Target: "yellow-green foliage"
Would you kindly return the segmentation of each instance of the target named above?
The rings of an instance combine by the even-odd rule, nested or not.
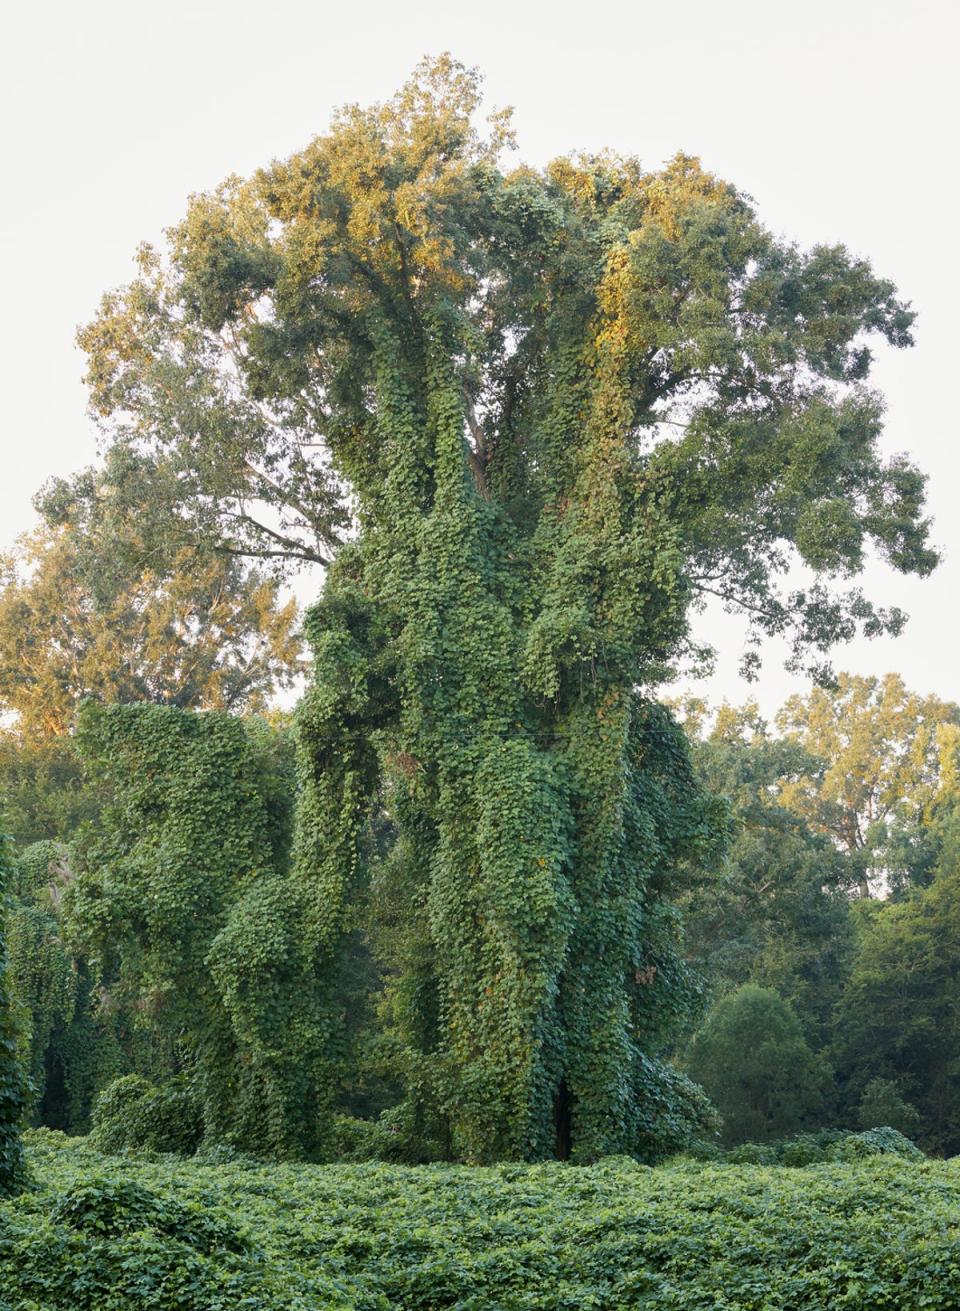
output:
[[[152,1161],[105,1157],[57,1134],[32,1131],[30,1159],[40,1187],[16,1201],[0,1204],[0,1302],[47,1311],[428,1311],[457,1308],[463,1311],[655,1311],[952,1311],[960,1299],[960,1175],[957,1164],[883,1155],[800,1168],[680,1162],[652,1169],[620,1157],[582,1168],[557,1163],[492,1168],[270,1165],[241,1160],[210,1166],[157,1157]]]
[[[143,483],[139,463],[114,450],[102,470],[86,470],[68,482],[55,478],[37,499],[43,526],[17,543],[0,576],[0,711],[31,758],[37,783],[51,770],[76,791],[69,750],[50,743],[69,734],[79,702],[87,696],[106,702],[152,701],[183,707],[262,710],[275,688],[287,682],[298,658],[294,602],[280,603],[275,581],[226,555],[202,551],[176,533],[180,524],[153,485]],[[20,792],[20,819],[56,820],[83,806],[83,796],[32,801]]]

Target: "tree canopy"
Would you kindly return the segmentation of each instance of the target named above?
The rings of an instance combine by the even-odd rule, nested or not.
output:
[[[960,711],[955,704],[909,691],[899,675],[889,674],[881,679],[841,674],[834,688],[814,688],[805,696],[791,696],[778,715],[780,729],[809,752],[813,768],[799,770],[783,787],[783,800],[855,859],[861,896],[871,895],[871,878],[898,877],[897,855],[906,834],[928,815],[939,797],[958,738]]]
[[[597,518],[621,512],[617,533],[629,575],[651,587],[646,619],[664,607],[663,633],[646,639],[650,654],[674,654],[687,605],[712,594],[749,615],[758,631],[792,634],[797,660],[853,633],[897,630],[903,615],[877,608],[858,590],[830,591],[830,581],[855,575],[870,545],[899,570],[926,573],[935,563],[922,514],[923,477],[904,458],[879,456],[882,401],[867,389],[873,333],[898,347],[909,344],[912,314],[888,283],[840,246],[801,251],[765,231],[747,198],[684,155],[656,173],[610,153],[503,171],[504,148],[513,144],[507,114],[494,115],[486,137],[474,127],[480,101],[478,75],[446,57],[425,63],[393,101],[370,109],[350,106],[302,153],[196,198],[164,251],[142,248],[138,280],[105,298],[100,314],[83,332],[92,402],[114,444],[145,457],[139,476],[165,489],[156,501],[177,508],[179,527],[228,550],[284,562],[327,561],[349,528],[381,519],[401,482],[417,512],[431,505],[438,484],[433,445],[425,434],[426,396],[444,359],[456,411],[457,455],[475,498],[550,553],[584,532],[582,498],[593,485]],[[564,641],[589,654],[601,637],[573,604]],[[797,560],[808,567],[809,583],[785,593],[781,580]],[[407,380],[391,399],[385,393],[385,360]]]
[[[38,744],[67,733],[79,702],[87,696],[106,702],[145,702],[230,709],[262,708],[273,689],[287,681],[298,660],[294,602],[280,603],[274,581],[225,556],[150,538],[151,513],[160,508],[131,498],[130,480],[137,464],[132,455],[116,449],[103,470],[91,470],[49,489],[37,502],[44,515],[41,526],[4,559],[0,591],[0,710],[14,713],[17,738]]]

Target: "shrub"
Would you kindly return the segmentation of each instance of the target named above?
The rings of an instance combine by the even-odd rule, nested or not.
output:
[[[855,1160],[877,1155],[891,1155],[910,1160],[925,1160],[925,1155],[919,1147],[896,1129],[889,1127],[876,1127],[859,1133],[849,1134],[838,1148],[835,1160]]]
[[[125,1075],[113,1081],[99,1095],[93,1109],[91,1143],[105,1152],[148,1151],[192,1155],[199,1147],[203,1134],[202,1107],[186,1080],[175,1080],[159,1088],[139,1075]]]
[[[758,1165],[803,1168],[814,1164],[852,1162],[879,1156],[894,1156],[905,1160],[920,1161],[926,1159],[923,1152],[911,1141],[895,1129],[885,1127],[859,1132],[834,1129],[800,1134],[775,1142],[741,1144],[721,1153],[711,1146],[697,1145],[687,1154],[701,1160],[720,1160],[731,1165]]]
[[[913,1149],[890,1129],[859,1134],[805,1135],[790,1148],[872,1154],[795,1169],[685,1161],[651,1168],[619,1155],[584,1168],[556,1162],[492,1167],[232,1163],[211,1167],[173,1157],[106,1159],[78,1140],[30,1134],[26,1138],[39,1189],[0,1206],[0,1306],[25,1311],[452,1311],[564,1311],[769,1310],[814,1311],[954,1311],[957,1306],[957,1235],[960,1230],[960,1173],[953,1163],[905,1159]]]
[[[378,1161],[402,1164],[423,1164],[441,1160],[444,1155],[443,1146],[418,1127],[413,1107],[405,1102],[384,1112],[375,1120],[367,1120],[345,1115],[335,1117],[330,1142],[331,1160],[345,1162]]]
[[[50,1214],[51,1220],[94,1235],[113,1237],[132,1232],[151,1230],[207,1252],[223,1248],[235,1251],[243,1250],[246,1245],[231,1224],[205,1214],[198,1203],[188,1206],[170,1198],[162,1198],[134,1181],[96,1177],[72,1188],[57,1200]]]

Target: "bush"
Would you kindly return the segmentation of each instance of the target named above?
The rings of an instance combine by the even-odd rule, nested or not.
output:
[[[375,1161],[403,1164],[424,1164],[441,1160],[444,1154],[442,1145],[418,1129],[413,1108],[406,1102],[381,1113],[377,1120],[367,1120],[344,1115],[335,1117],[330,1143],[330,1158],[334,1161],[350,1162]]]
[[[889,1127],[876,1127],[859,1133],[848,1135],[833,1159],[840,1160],[856,1160],[875,1155],[891,1155],[910,1160],[926,1160],[925,1155],[919,1147],[896,1129]]]
[[[164,1199],[134,1181],[95,1177],[87,1182],[73,1187],[58,1199],[51,1211],[50,1220],[99,1237],[115,1237],[129,1233],[150,1230],[206,1252],[222,1249],[241,1252],[246,1246],[232,1225],[205,1214],[199,1205],[187,1206],[173,1199]]]
[[[895,1129],[884,1127],[860,1132],[834,1129],[796,1135],[776,1142],[741,1144],[721,1153],[711,1146],[696,1146],[687,1154],[701,1160],[720,1160],[728,1164],[778,1166],[801,1168],[816,1164],[854,1162],[878,1156],[892,1156],[911,1161],[925,1161],[925,1155],[915,1144]]]
[[[175,1080],[159,1088],[139,1075],[125,1075],[113,1081],[100,1093],[94,1106],[90,1139],[93,1145],[105,1152],[146,1151],[192,1155],[198,1148],[203,1136],[202,1107],[186,1080]]]

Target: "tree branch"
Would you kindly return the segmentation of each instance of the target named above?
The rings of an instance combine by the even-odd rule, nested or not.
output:
[[[301,542],[276,531],[244,512],[238,513],[227,512],[227,516],[249,525],[279,543],[287,549],[283,551],[269,551],[256,552],[240,550],[227,551],[232,554],[268,556],[285,556],[307,560],[329,567],[330,560],[316,551],[312,551]]]
[[[468,442],[468,461],[477,489],[484,500],[490,501],[490,495],[485,466],[488,455],[487,441],[482,428],[477,418],[473,404],[468,395],[464,391],[464,406],[466,419],[474,444],[471,448]]]

